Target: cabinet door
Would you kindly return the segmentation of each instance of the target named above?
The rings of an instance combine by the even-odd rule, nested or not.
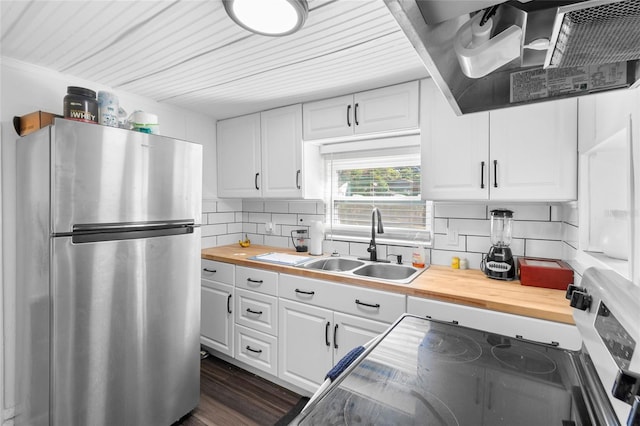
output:
[[[217,167],[218,197],[239,198],[261,196],[261,180],[260,117],[260,113],[219,121],[217,125]]]
[[[419,123],[419,81],[414,81],[406,83],[354,94],[354,112],[355,134],[364,134],[378,132],[417,128]]]
[[[314,393],[322,383],[326,374],[333,366],[332,349],[332,334],[333,315],[332,311],[279,298],[279,345],[278,349],[279,363],[279,378]]]
[[[310,140],[337,137],[352,135],[354,133],[353,108],[353,94],[314,102],[303,104],[303,124],[304,140]]]
[[[488,169],[489,139],[489,114],[485,112],[456,116],[431,79],[421,81],[421,134],[422,198],[433,200],[487,200],[489,195]]]
[[[336,363],[351,350],[356,347],[365,344],[385,331],[389,325],[384,323],[341,313],[334,312],[333,335],[332,342],[334,349],[334,364]]]
[[[233,322],[232,305],[233,288],[232,286],[211,281],[202,280],[201,297],[201,344],[216,350],[229,356],[233,356]]]
[[[302,106],[298,104],[261,113],[262,180],[262,194],[266,198],[302,197]]]
[[[490,161],[491,199],[504,201],[525,200],[563,201],[577,199],[577,99],[567,99],[493,111],[490,114]]]

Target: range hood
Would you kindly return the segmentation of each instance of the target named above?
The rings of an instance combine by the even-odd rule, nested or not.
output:
[[[386,5],[414,47],[434,81],[458,115],[562,98],[579,96],[596,92],[640,86],[640,0],[617,1],[613,0],[563,1],[537,0],[528,1],[480,0],[385,0]],[[481,27],[487,20],[491,25]],[[486,35],[480,34],[490,26]]]

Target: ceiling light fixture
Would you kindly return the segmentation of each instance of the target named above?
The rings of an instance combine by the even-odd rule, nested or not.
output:
[[[223,0],[226,11],[232,20],[242,27],[252,32],[263,35],[272,36],[282,36],[294,33],[302,27],[308,15],[308,5],[306,0]]]

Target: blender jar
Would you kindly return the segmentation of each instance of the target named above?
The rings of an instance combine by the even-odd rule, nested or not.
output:
[[[493,246],[504,247],[509,246],[512,240],[512,233],[513,211],[504,209],[496,209],[491,211],[491,242]]]

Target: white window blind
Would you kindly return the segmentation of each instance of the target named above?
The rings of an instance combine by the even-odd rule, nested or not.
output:
[[[419,146],[410,147],[379,149],[359,149],[347,152],[332,152],[324,154],[327,180],[325,184],[327,188],[327,218],[329,238],[368,241],[371,233],[372,208],[376,207],[380,210],[385,233],[375,237],[380,242],[401,244],[415,241],[430,242],[432,210],[431,202],[421,200],[421,172]]]

